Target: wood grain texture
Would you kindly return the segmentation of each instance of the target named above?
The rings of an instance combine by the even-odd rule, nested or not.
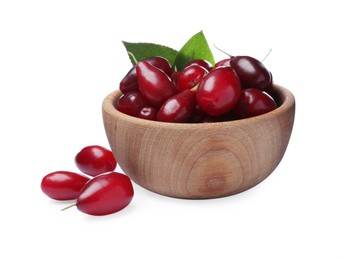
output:
[[[242,192],[258,184],[271,174],[281,160],[286,150],[291,135],[295,112],[295,99],[291,92],[281,86],[275,85],[275,94],[280,105],[276,110],[260,116],[246,119],[227,122],[192,124],[182,124],[155,122],[136,118],[126,115],[116,110],[113,105],[121,93],[116,91],[108,95],[103,102],[103,121],[109,143],[114,154],[119,164],[123,170],[134,182],[151,191],[168,196],[191,199],[202,199],[222,197]]]

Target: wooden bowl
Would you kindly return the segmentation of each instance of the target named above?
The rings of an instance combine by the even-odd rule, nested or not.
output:
[[[118,90],[113,92],[104,99],[102,108],[104,125],[110,146],[122,170],[137,184],[156,193],[172,197],[192,199],[204,199],[221,197],[236,194],[246,190],[258,184],[271,174],[283,157],[290,138],[293,126],[295,111],[295,99],[292,93],[279,85],[275,85],[275,97],[279,107],[273,111],[259,116],[246,119],[225,122],[192,124],[188,123],[167,123],[145,120],[129,116],[116,110],[114,104],[122,93]]]

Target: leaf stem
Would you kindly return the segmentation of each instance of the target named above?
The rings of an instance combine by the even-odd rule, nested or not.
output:
[[[128,55],[131,56],[131,57],[136,65],[138,62],[136,58],[132,52],[127,51]]]

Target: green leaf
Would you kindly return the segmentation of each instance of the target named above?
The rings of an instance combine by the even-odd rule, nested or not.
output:
[[[178,53],[176,57],[174,63],[174,67],[175,65],[178,71],[179,71],[183,70],[186,65],[187,62],[193,59],[203,59],[208,61],[212,64],[214,65],[215,61],[212,53],[209,47],[206,39],[202,31],[200,31],[200,32],[196,34],[185,43],[185,44]]]
[[[169,47],[157,44],[149,43],[132,43],[123,41],[123,43],[127,51],[132,64],[136,64],[137,62],[150,57],[155,56],[161,56],[165,58],[172,64],[174,64],[174,61],[176,56],[178,52],[175,50]]]

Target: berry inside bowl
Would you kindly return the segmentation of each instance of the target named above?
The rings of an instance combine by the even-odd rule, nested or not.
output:
[[[120,112],[114,106],[122,93],[118,90],[113,92],[104,99],[102,107],[104,126],[110,146],[121,168],[135,183],[153,192],[172,197],[191,199],[205,199],[222,197],[240,193],[258,184],[271,174],[280,162],[286,150],[292,131],[295,113],[295,99],[292,93],[285,88],[274,84],[275,93],[273,93],[278,106],[275,110],[258,116],[244,119],[224,122],[206,123],[169,123],[146,120],[130,116]]]

